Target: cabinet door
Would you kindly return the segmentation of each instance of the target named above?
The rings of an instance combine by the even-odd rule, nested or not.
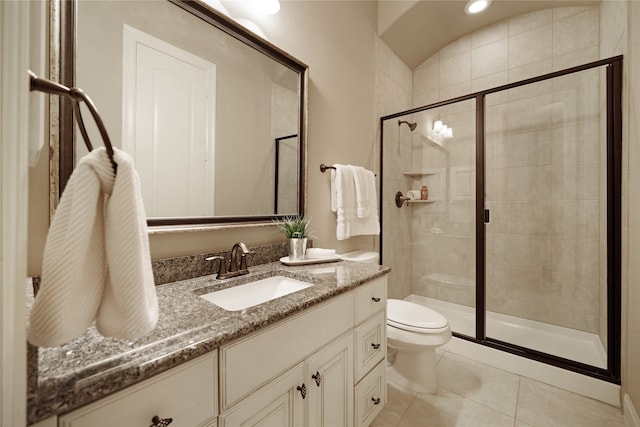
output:
[[[344,427],[353,425],[353,333],[351,332],[338,339],[307,360],[306,378],[309,394],[309,427]]]
[[[219,427],[241,426],[246,427],[258,426],[267,427],[296,427],[304,425],[305,411],[305,400],[309,383],[304,381],[304,364],[300,363],[238,403],[219,416]]]

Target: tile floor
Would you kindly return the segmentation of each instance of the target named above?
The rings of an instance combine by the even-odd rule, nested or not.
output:
[[[546,426],[569,427],[622,427],[626,426],[621,410],[612,406],[471,360],[449,352],[440,352],[437,368],[440,384],[438,392],[434,395],[413,393],[389,381],[387,387],[388,403],[380,414],[372,423],[370,427],[418,427],[422,426],[445,427],[461,426],[478,427],[527,427]]]

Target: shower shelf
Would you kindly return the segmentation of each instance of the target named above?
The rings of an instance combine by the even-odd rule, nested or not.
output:
[[[403,175],[410,176],[428,176],[435,175],[439,172],[423,171],[406,171],[408,172],[403,172]]]
[[[434,200],[428,199],[430,200],[408,200],[408,203],[412,204],[415,203],[434,203],[438,201],[439,200]]]

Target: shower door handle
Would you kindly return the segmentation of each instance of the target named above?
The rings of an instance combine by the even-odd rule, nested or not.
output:
[[[484,223],[490,223],[490,211],[489,209],[485,209],[484,212]]]

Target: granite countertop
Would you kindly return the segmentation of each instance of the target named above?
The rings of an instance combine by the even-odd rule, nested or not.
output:
[[[356,287],[389,272],[389,267],[345,261],[298,266],[286,266],[278,262],[250,267],[250,275],[217,281],[213,275],[156,286],[160,313],[158,324],[151,334],[143,338],[127,341],[102,337],[93,326],[78,338],[63,346],[37,349],[38,355],[30,365],[30,376],[37,374],[37,379],[31,379],[28,400],[28,422],[31,424],[57,414],[62,414],[218,348],[218,347]],[[241,311],[227,311],[199,297],[202,294],[272,276],[276,274],[311,282],[314,286]]]

